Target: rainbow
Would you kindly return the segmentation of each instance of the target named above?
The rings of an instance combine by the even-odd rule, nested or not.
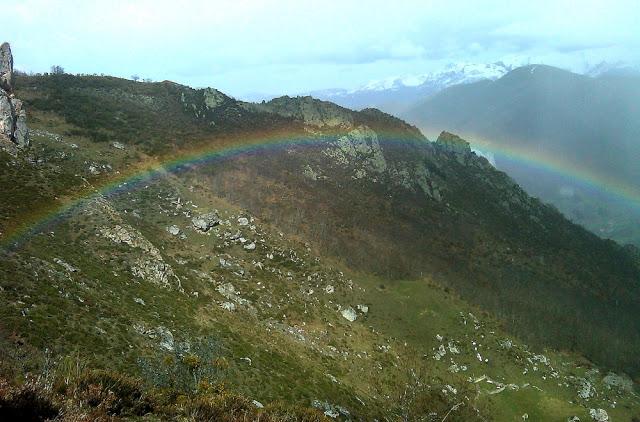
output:
[[[271,133],[258,136],[254,134],[239,138],[228,138],[210,142],[198,148],[192,149],[179,155],[160,159],[152,158],[133,166],[103,181],[99,187],[92,187],[78,191],[56,204],[41,210],[37,210],[20,225],[11,229],[0,237],[0,246],[4,246],[11,250],[19,246],[32,235],[50,229],[59,221],[98,197],[107,197],[131,190],[167,174],[190,169],[196,166],[218,162],[242,155],[268,154],[272,151],[285,149],[294,146],[315,146],[326,141],[326,137],[313,137],[300,133]],[[610,195],[640,209],[640,192],[637,187],[622,182],[608,176],[587,170],[540,151],[535,151],[518,148],[496,147],[493,143],[471,136],[473,149],[483,155],[487,153],[570,179],[579,184],[588,186],[600,192]],[[379,136],[400,143],[414,144],[424,142],[417,139],[414,134],[403,132],[379,132]]]
[[[626,182],[602,172],[595,171],[563,159],[557,155],[553,155],[541,150],[515,146],[497,146],[491,142],[480,140],[473,143],[472,148],[481,155],[492,155],[499,160],[504,160],[555,175],[572,182],[581,187],[585,187],[594,191],[605,195],[612,199],[618,200],[640,210],[640,187]]]
[[[199,166],[222,161],[242,155],[251,155],[266,154],[291,147],[314,147],[327,142],[328,135],[313,135],[301,132],[293,133],[270,132],[258,135],[254,134],[235,138],[222,138],[183,152],[177,156],[149,159],[102,181],[98,187],[90,187],[69,195],[58,203],[41,210],[36,210],[21,224],[0,235],[0,245],[10,250],[14,250],[26,241],[32,235],[49,230],[58,222],[98,197],[108,197],[132,190],[138,186],[146,184],[169,173],[181,172]],[[398,143],[412,144],[423,143],[413,134],[392,131],[384,133],[377,132],[379,137],[384,137]]]

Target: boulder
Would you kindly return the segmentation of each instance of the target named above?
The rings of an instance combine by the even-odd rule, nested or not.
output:
[[[607,413],[604,409],[590,409],[589,413],[592,419],[597,422],[607,422],[609,421],[609,417]]]
[[[196,216],[192,217],[192,223],[195,229],[202,232],[207,232],[213,227],[220,224],[220,220],[217,212],[214,211],[209,213]]]
[[[342,308],[341,314],[344,318],[351,322],[355,321],[357,319],[357,315],[355,310],[351,307],[350,306],[343,309]]]
[[[6,91],[10,92],[12,91],[13,73],[13,59],[11,51],[10,46],[6,41],[0,47],[0,88]]]

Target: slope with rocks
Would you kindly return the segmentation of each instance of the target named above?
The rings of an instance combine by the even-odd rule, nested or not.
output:
[[[142,376],[150,386],[178,385],[190,394],[199,394],[204,384],[221,382],[260,402],[279,400],[317,407],[329,417],[365,419],[428,417],[437,420],[510,419],[528,416],[543,420],[589,417],[590,410],[628,419],[639,409],[633,387],[624,376],[609,376],[573,353],[542,352],[541,344],[575,350],[606,366],[633,373],[634,321],[629,310],[637,303],[637,267],[627,250],[592,236],[526,194],[454,135],[443,133],[435,144],[427,141],[416,128],[376,110],[351,111],[307,98],[284,98],[262,105],[242,104],[213,90],[196,90],[168,83],[146,84],[107,78],[56,75],[18,78],[16,90],[28,103],[34,144],[20,157],[1,156],[0,183],[15,190],[2,189],[3,236],[29,226],[24,235],[3,239],[2,280],[2,335],[4,371],[39,370],[39,349],[63,356],[78,350],[97,367],[113,367]],[[117,178],[192,148],[239,148],[266,133],[282,132],[293,141],[260,154],[241,154],[216,162],[196,161],[131,179]],[[31,206],[59,212],[36,216],[27,213],[26,199]],[[99,100],[106,105],[99,114],[84,109]],[[95,189],[110,183],[115,187],[96,195]],[[33,361],[24,359],[33,347]]]

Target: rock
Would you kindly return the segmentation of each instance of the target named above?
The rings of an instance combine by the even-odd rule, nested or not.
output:
[[[156,330],[157,333],[160,337],[160,347],[166,350],[170,351],[174,351],[174,338],[170,330],[163,326],[159,326]]]
[[[29,133],[26,121],[27,120],[26,111],[22,108],[15,118],[14,135],[13,133],[15,143],[21,148],[29,147]]]
[[[620,390],[631,393],[634,389],[634,384],[631,378],[624,374],[620,375],[616,374],[612,372],[610,372],[603,378],[603,382],[608,388]]]
[[[444,131],[437,137],[436,144],[443,151],[454,154],[458,162],[464,164],[469,156],[471,156],[471,151],[470,144],[456,135]]]
[[[12,140],[14,127],[14,116],[13,111],[10,99],[8,95],[5,91],[0,89],[0,136],[3,136],[7,138],[7,140]]]
[[[360,304],[356,306],[357,309],[364,314],[367,314],[369,309],[367,305],[361,304]]]
[[[222,308],[229,311],[235,311],[236,307],[236,306],[234,303],[230,302],[223,302],[221,305]]]
[[[249,225],[249,221],[248,219],[244,217],[239,217],[237,221],[240,226],[245,226]]]
[[[167,232],[171,234],[172,235],[176,236],[180,234],[180,230],[178,226],[174,225],[167,227]]]
[[[0,88],[6,91],[10,92],[12,91],[13,73],[13,59],[11,51],[10,46],[6,41],[0,47]]]
[[[264,405],[260,402],[256,400],[252,400],[252,404],[257,408],[264,408]]]
[[[244,246],[244,249],[249,250],[253,250],[257,247],[256,246],[255,242],[252,242]]]
[[[604,409],[590,409],[589,414],[594,421],[599,422],[607,422],[609,421],[609,417],[607,413]]]
[[[134,298],[134,302],[144,306],[145,304],[144,300],[140,298],[136,298],[138,297]]]
[[[13,154],[16,145],[19,148],[26,148],[29,144],[29,135],[26,121],[27,117],[22,101],[14,97],[12,91],[13,63],[10,47],[8,43],[3,43],[0,47],[0,141],[3,141],[5,149]]]
[[[350,306],[343,309],[342,308],[341,314],[344,318],[351,322],[355,321],[357,319],[357,315],[355,310],[351,307]]]
[[[577,416],[572,416],[567,419],[567,422],[580,422],[580,418]]]
[[[60,265],[65,268],[68,272],[78,272],[78,269],[74,267],[66,262],[59,258],[54,258],[53,261],[59,265]]]
[[[216,211],[215,211],[197,216],[192,217],[192,224],[196,230],[202,232],[206,232],[213,227],[220,224],[221,221]]]
[[[335,289],[334,286],[330,285],[327,285],[324,290],[327,294],[331,294],[334,293]]]
[[[125,149],[125,145],[117,141],[112,143],[112,146],[117,149],[123,150]]]
[[[595,395],[595,390],[590,382],[585,379],[582,379],[581,385],[579,390],[578,391],[578,396],[582,399],[587,400]]]

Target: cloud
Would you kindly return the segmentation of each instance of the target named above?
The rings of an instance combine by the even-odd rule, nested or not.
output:
[[[633,0],[605,1],[542,0],[534,2],[405,0],[401,2],[346,0],[305,1],[293,0],[193,0],[189,1],[147,0],[131,1],[109,0],[66,1],[24,0],[3,6],[3,37],[13,43],[18,68],[45,72],[51,64],[61,64],[71,72],[108,73],[123,76],[135,73],[158,79],[178,78],[181,83],[215,85],[235,92],[277,89],[286,93],[304,84],[308,90],[337,86],[351,86],[395,73],[423,73],[440,62],[464,60],[491,61],[513,56],[539,58],[567,63],[609,51],[629,60],[640,60],[639,9]],[[288,78],[275,73],[289,71]],[[240,81],[234,74],[251,78]]]

